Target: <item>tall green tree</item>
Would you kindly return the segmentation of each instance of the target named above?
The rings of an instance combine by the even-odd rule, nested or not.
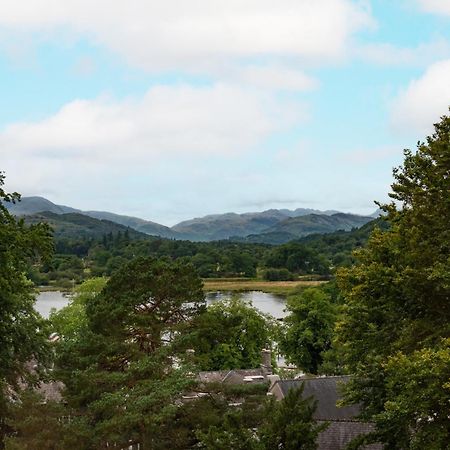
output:
[[[53,244],[49,227],[43,224],[28,226],[22,220],[18,220],[9,213],[5,203],[19,201],[20,197],[18,193],[8,194],[3,188],[5,177],[0,171],[0,448],[5,431],[2,425],[10,396],[7,391],[16,389],[18,383],[21,379],[27,383],[33,383],[35,379],[25,365],[32,360],[38,364],[49,356],[45,323],[33,307],[35,300],[35,292],[32,284],[25,275],[30,264],[38,264],[41,260],[50,256]]]
[[[90,425],[92,441],[91,445],[97,449],[107,442],[123,446],[131,442],[139,443],[143,449],[158,449],[161,424],[177,412],[177,404],[182,392],[192,384],[193,370],[183,362],[183,354],[177,354],[175,343],[187,323],[205,307],[201,281],[191,266],[180,261],[159,260],[152,258],[138,258],[116,272],[106,284],[102,291],[88,300],[85,307],[86,317],[84,330],[68,341],[63,340],[59,347],[58,370],[59,375],[66,385],[66,397],[70,406],[84,416]]]
[[[287,361],[296,365],[308,373],[317,374],[323,361],[325,352],[329,350],[333,336],[337,313],[336,305],[332,302],[330,297],[324,290],[317,288],[307,288],[302,293],[289,296],[287,300],[287,309],[289,313],[285,319],[280,340],[280,350],[286,357]]]
[[[441,360],[446,358],[450,332],[450,119],[444,116],[436,126],[434,134],[418,145],[416,153],[406,149],[403,166],[394,170],[394,181],[390,195],[394,201],[383,207],[391,227],[383,232],[379,230],[373,233],[366,248],[357,253],[358,265],[339,272],[338,281],[346,302],[344,318],[338,325],[338,337],[347,367],[356,376],[349,385],[348,402],[363,402],[363,416],[377,422],[377,437],[384,441],[390,449],[442,448],[442,442],[450,443],[450,428],[448,424],[448,410],[441,405],[450,403],[450,392],[448,388],[448,372]]]

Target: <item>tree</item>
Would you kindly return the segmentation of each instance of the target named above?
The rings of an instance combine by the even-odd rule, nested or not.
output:
[[[9,398],[7,392],[8,388],[15,389],[20,378],[30,385],[35,378],[26,367],[26,363],[33,359],[40,369],[39,363],[44,361],[49,355],[45,322],[34,309],[35,293],[32,283],[26,278],[26,273],[30,263],[38,264],[40,259],[48,258],[52,251],[52,240],[49,227],[43,224],[27,226],[23,220],[18,220],[8,212],[5,203],[18,201],[20,197],[18,193],[9,194],[5,192],[3,188],[5,176],[0,171],[0,448],[5,432],[2,425]]]
[[[86,305],[90,301],[101,292],[107,283],[107,279],[102,277],[88,279],[80,285],[76,287],[73,295],[70,300],[69,304],[57,311],[52,311],[49,318],[53,331],[57,333],[62,337],[64,343],[77,339],[80,333],[84,332],[87,326]]]
[[[238,450],[264,450],[264,447],[257,437],[256,433],[243,425],[243,412],[239,410],[237,411],[229,411],[224,415],[221,423],[217,426],[212,426],[205,432],[198,432],[197,435],[200,439],[199,448],[214,450],[227,450],[231,449]]]
[[[291,389],[283,400],[279,402],[271,401],[267,407],[266,412],[266,420],[260,431],[261,440],[265,449],[302,450],[313,450],[317,449],[316,441],[319,433],[325,429],[329,424],[316,424],[313,417],[317,404],[312,398],[303,398],[303,393],[304,387],[303,383],[299,389]]]
[[[14,404],[11,408],[10,416],[8,423],[14,431],[14,435],[6,439],[6,450],[35,450],[33,449],[47,450],[64,449],[61,445],[63,437],[63,425],[60,419],[64,414],[64,409],[61,404],[54,402],[46,403],[41,395],[31,390],[25,390],[21,396],[21,401]]]
[[[208,306],[207,310],[195,318],[190,329],[190,333],[186,337],[186,346],[193,348],[195,352],[195,360],[201,370],[245,369],[259,367],[261,363],[261,350],[271,345],[275,325],[271,319],[260,312],[255,308],[238,298],[233,298],[229,301],[218,302]]]
[[[191,266],[185,263],[151,258],[137,258],[114,274],[99,293],[88,299],[85,306],[86,318],[84,328],[69,341],[62,339],[58,352],[58,374],[66,385],[66,397],[70,406],[78,410],[90,424],[92,445],[97,448],[107,442],[123,446],[133,442],[140,443],[143,449],[159,449],[158,438],[161,424],[177,412],[176,401],[193,382],[193,370],[184,363],[182,354],[177,353],[175,344],[187,322],[204,309],[204,299],[201,282]]]
[[[280,350],[285,355],[287,360],[309,373],[317,374],[323,361],[324,353],[330,348],[333,335],[337,311],[329,296],[322,290],[318,288],[307,288],[300,294],[288,296],[287,307],[289,314],[284,320],[285,326],[280,341]]]
[[[366,248],[357,252],[358,264],[352,268],[339,270],[338,281],[345,300],[345,314],[338,326],[338,337],[348,370],[355,374],[352,382],[348,383],[347,402],[363,402],[363,417],[377,422],[377,436],[392,449],[441,448],[443,442],[450,443],[450,429],[448,425],[448,410],[441,405],[450,403],[447,368],[442,363],[447,357],[450,331],[450,118],[445,116],[435,127],[435,133],[423,143],[419,143],[415,153],[405,149],[403,166],[395,169],[391,197],[395,202],[383,206],[391,226],[389,230],[373,232]]]
[[[313,450],[317,448],[316,441],[319,433],[326,428],[327,424],[317,424],[313,417],[316,407],[316,402],[311,398],[303,398],[303,385],[298,389],[291,389],[285,398],[278,402],[272,397],[268,400],[266,395],[260,396],[244,396],[241,391],[241,402],[238,407],[225,407],[222,411],[220,422],[212,424],[206,429],[200,429],[195,432],[200,441],[196,447],[214,450],[229,449],[270,450],[274,449],[295,450]],[[246,388],[256,388],[265,391],[263,385],[253,385]],[[244,387],[235,387],[245,391]]]

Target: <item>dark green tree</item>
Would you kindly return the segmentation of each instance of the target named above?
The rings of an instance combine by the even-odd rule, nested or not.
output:
[[[189,264],[149,258],[138,258],[122,268],[112,276],[102,291],[87,300],[85,306],[86,320],[83,328],[76,333],[70,333],[71,339],[61,341],[58,348],[58,374],[66,385],[66,397],[70,406],[84,416],[91,429],[91,445],[96,448],[108,442],[123,446],[131,442],[140,443],[142,449],[157,449],[162,424],[176,413],[181,395],[193,382],[193,370],[183,362],[183,354],[177,354],[175,342],[188,322],[205,307],[201,281]]]
[[[5,203],[18,201],[20,197],[17,193],[9,194],[3,190],[5,175],[0,172],[0,448],[5,431],[2,425],[10,397],[10,389],[16,390],[18,381],[22,380],[31,385],[36,379],[36,373],[32,375],[26,365],[33,359],[40,369],[39,362],[44,362],[49,355],[45,323],[33,307],[35,300],[35,292],[32,283],[25,277],[30,264],[38,264],[41,260],[49,257],[53,247],[50,229],[47,225],[41,224],[27,226],[23,220],[18,220],[8,212]]]
[[[348,386],[347,401],[363,403],[363,416],[377,422],[377,437],[386,443],[390,449],[447,448],[450,441],[447,406],[450,401],[450,392],[448,386],[448,370],[441,361],[447,359],[450,331],[450,117],[443,117],[440,123],[435,125],[435,133],[423,143],[419,143],[415,153],[405,149],[403,166],[395,169],[391,196],[395,202],[384,206],[391,228],[383,232],[379,230],[373,233],[366,248],[357,253],[358,265],[339,272],[338,281],[346,302],[344,318],[338,325],[338,337],[348,370],[356,375]]]
[[[264,450],[265,448],[257,436],[256,432],[251,429],[245,427],[243,414],[241,410],[236,411],[229,411],[224,414],[223,419],[219,425],[212,426],[205,432],[198,431],[197,436],[200,440],[199,447],[210,450],[227,450],[231,449],[238,450]]]
[[[324,430],[329,425],[325,423],[317,424],[313,418],[316,407],[316,402],[311,398],[303,398],[303,392],[304,388],[302,384],[299,389],[291,389],[283,400],[279,402],[273,401],[267,406],[265,422],[259,432],[261,441],[266,449],[301,450],[313,450],[317,449],[317,438],[320,432]]]
[[[6,439],[6,450],[32,450],[36,449],[49,450],[63,450],[62,444],[63,438],[63,423],[60,419],[64,416],[64,407],[60,404],[56,402],[46,402],[42,396],[32,390],[27,390],[22,393],[20,401],[11,406],[8,423],[14,431],[13,435]]]

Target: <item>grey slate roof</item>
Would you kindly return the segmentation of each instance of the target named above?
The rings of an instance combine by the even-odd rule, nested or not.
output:
[[[258,368],[260,369],[239,369],[216,371],[208,371],[200,372],[198,376],[199,381],[206,383],[217,382],[231,384],[241,384],[246,382],[243,378],[250,377],[263,377],[263,379],[255,379],[251,382],[265,382],[267,379],[267,373],[264,369]]]
[[[357,417],[360,413],[360,409],[359,405],[355,405],[339,407],[335,404],[342,398],[341,389],[344,384],[349,381],[350,376],[335,376],[331,377],[302,378],[295,380],[279,380],[275,384],[281,392],[284,398],[289,390],[298,388],[304,383],[304,389],[303,394],[304,398],[313,397],[317,402],[317,407],[313,417],[319,422],[328,422],[329,426],[319,434],[317,443],[318,445],[318,450],[343,450],[355,438],[360,435],[369,433],[374,430],[374,425],[370,423],[359,422]],[[365,450],[380,450],[383,448],[381,444],[372,444],[361,448]]]
[[[331,377],[305,378],[294,380],[281,380],[277,382],[284,396],[293,388],[298,388],[304,383],[304,390],[303,395],[305,398],[312,397],[317,401],[317,408],[314,415],[315,420],[338,420],[336,421],[354,420],[359,415],[360,411],[359,405],[354,405],[342,407],[336,406],[337,401],[342,398],[340,392],[341,386],[347,382],[350,377],[346,376],[335,376]]]
[[[368,423],[352,421],[334,421],[329,423],[328,428],[319,434],[317,442],[318,446],[318,450],[340,450],[345,449],[349,442],[358,436],[363,434],[367,434],[373,431],[374,427],[372,424]],[[382,444],[371,444],[360,448],[362,449],[367,450],[382,450]]]

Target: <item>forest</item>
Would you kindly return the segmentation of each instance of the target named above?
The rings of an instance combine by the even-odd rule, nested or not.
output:
[[[92,277],[109,276],[133,257],[142,256],[166,257],[171,259],[189,261],[195,268],[202,278],[227,278],[231,277],[260,278],[272,281],[297,279],[301,275],[315,275],[323,279],[329,278],[338,266],[350,266],[354,261],[352,252],[366,243],[372,230],[376,227],[385,228],[389,225],[380,217],[359,228],[349,231],[338,231],[333,233],[311,235],[282,245],[254,244],[229,240],[206,242],[195,242],[160,238],[146,235],[127,229],[96,236],[89,235],[80,236],[55,233],[54,238],[55,251],[50,261],[40,266],[31,266],[28,275],[35,284],[43,286],[70,287]],[[44,213],[40,216],[48,217],[52,213]]]
[[[98,449],[105,448],[176,449],[317,449],[318,439],[330,424],[315,419],[316,400],[302,396],[304,385],[279,401],[267,395],[268,383],[204,383],[198,374],[210,371],[250,370],[259,367],[263,350],[281,353],[289,363],[308,377],[320,375],[348,375],[350,381],[344,386],[344,405],[362,405],[358,420],[372,425],[371,432],[357,436],[347,447],[352,450],[376,443],[393,450],[450,448],[450,423],[448,419],[450,357],[450,117],[443,116],[433,133],[413,151],[405,149],[403,165],[394,169],[389,203],[380,205],[385,216],[354,231],[309,236],[278,246],[227,241],[205,243],[134,237],[129,233],[105,234],[96,238],[53,238],[51,227],[45,222],[29,223],[10,214],[4,204],[17,201],[19,196],[4,190],[5,175],[0,174],[0,449]],[[332,278],[317,288],[293,290],[286,300],[287,317],[280,323],[237,298],[207,306],[201,278],[226,276],[292,278],[309,273]],[[67,283],[74,279],[77,285],[71,303],[45,320],[33,308],[37,285]],[[272,360],[273,372],[282,380],[293,375],[277,369]],[[57,389],[53,398],[44,392],[45,386]]]

